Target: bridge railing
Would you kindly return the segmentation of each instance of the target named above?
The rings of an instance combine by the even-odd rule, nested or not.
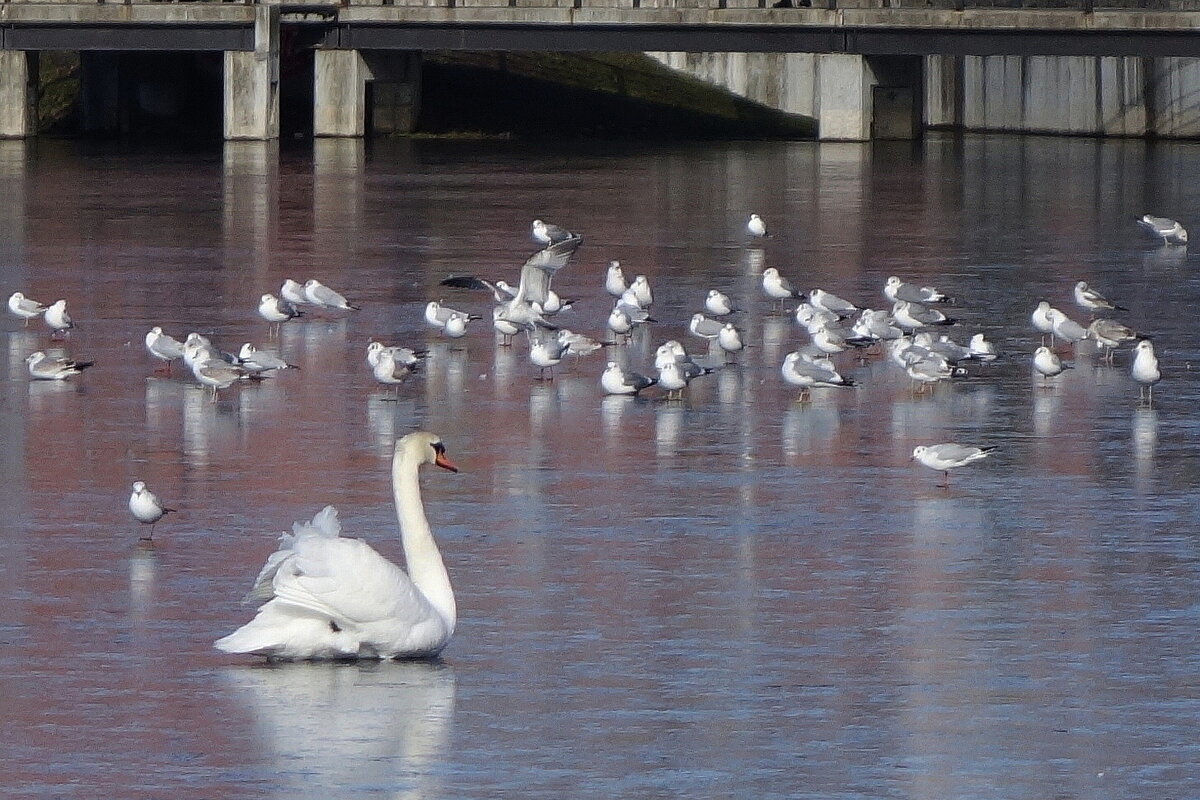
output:
[[[751,8],[836,10],[841,9],[936,9],[965,11],[971,9],[1010,10],[1050,10],[1073,11],[1187,12],[1200,11],[1200,0],[0,0],[0,4],[59,5],[185,5],[194,3],[236,5],[279,5],[286,11],[302,12],[308,9],[334,11],[337,7],[358,6],[409,6],[450,8],[465,7],[680,9],[747,9]]]

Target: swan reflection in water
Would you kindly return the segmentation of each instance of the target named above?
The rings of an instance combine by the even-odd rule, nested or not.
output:
[[[228,668],[220,673],[252,713],[261,747],[269,761],[263,765],[279,798],[295,800],[363,795],[436,800],[444,796],[436,766],[443,762],[450,738],[455,698],[454,670],[440,661],[424,662],[290,663]]]

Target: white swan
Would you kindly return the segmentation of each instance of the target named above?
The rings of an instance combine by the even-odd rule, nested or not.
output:
[[[456,605],[449,578],[424,513],[418,479],[418,467],[429,463],[456,472],[438,435],[418,431],[396,441],[392,471],[393,490],[408,574],[359,539],[341,538],[336,508],[328,506],[307,523],[295,523],[292,534],[283,534],[281,548],[269,557],[246,600],[266,600],[252,621],[215,643],[216,648],[229,653],[252,653],[283,660],[420,658],[435,656],[446,645],[456,626]]]

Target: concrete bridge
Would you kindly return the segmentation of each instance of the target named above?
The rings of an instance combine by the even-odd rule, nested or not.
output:
[[[43,50],[76,50],[84,54],[85,95],[103,98],[105,85],[120,81],[102,55],[123,51],[183,51],[223,53],[224,135],[229,139],[272,139],[279,134],[280,42],[284,35],[314,49],[313,128],[317,136],[362,136],[368,127],[366,86],[375,84],[375,126],[402,130],[415,119],[422,50],[620,52],[653,52],[670,65],[674,53],[812,54],[799,68],[782,61],[782,71],[800,70],[809,100],[801,110],[816,118],[821,139],[864,140],[877,136],[913,136],[924,125],[961,123],[971,112],[962,107],[971,75],[965,59],[1092,58],[1096,75],[1089,84],[1102,114],[1105,66],[1121,97],[1146,89],[1132,85],[1156,63],[1176,64],[1178,81],[1190,82],[1190,59],[1200,58],[1200,2],[1162,0],[1157,10],[1134,6],[1103,8],[1082,0],[1073,8],[965,7],[963,0],[813,0],[823,8],[766,8],[768,0],[386,0],[215,2],[5,0],[0,3],[0,137],[25,137],[35,133],[36,53]],[[1122,119],[1120,132],[1139,135],[1138,123]]]

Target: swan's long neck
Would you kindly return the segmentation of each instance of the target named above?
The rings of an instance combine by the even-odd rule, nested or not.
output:
[[[393,485],[394,497],[409,576],[417,587],[453,630],[456,622],[456,605],[448,574],[434,539],[424,512],[418,480],[419,459],[405,448],[397,448],[393,460]]]

